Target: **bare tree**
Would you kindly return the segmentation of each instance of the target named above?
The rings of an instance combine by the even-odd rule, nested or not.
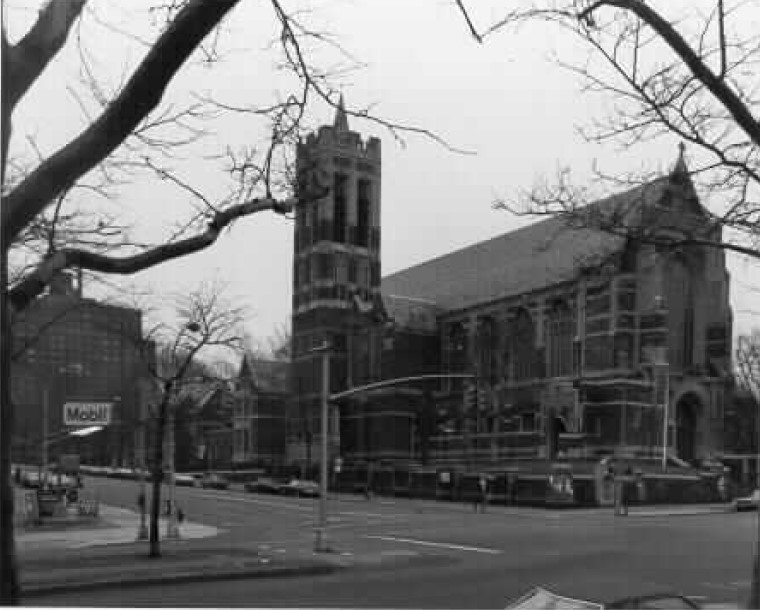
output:
[[[693,4],[634,0],[533,0],[515,5],[510,2],[502,19],[479,30],[466,2],[456,0],[471,32],[480,43],[492,35],[532,23],[542,24],[568,32],[586,52],[579,62],[562,55],[557,63],[578,76],[586,93],[603,96],[612,110],[581,128],[582,135],[591,142],[616,144],[624,149],[672,136],[690,145],[688,176],[701,194],[716,194],[698,227],[678,227],[669,222],[663,231],[658,218],[634,215],[640,203],[631,198],[625,207],[591,212],[583,208],[609,190],[654,183],[655,171],[613,176],[595,164],[598,189],[582,188],[572,183],[570,167],[561,168],[558,179],[550,179],[508,201],[498,201],[497,206],[522,214],[562,216],[575,225],[585,226],[664,246],[699,245],[721,248],[760,259],[760,101],[757,97],[756,65],[760,59],[760,36],[751,25],[752,3],[735,0],[711,0]]]
[[[307,13],[282,0],[270,0],[260,4],[269,14],[273,34],[268,49],[276,52],[286,91],[272,83],[272,100],[237,106],[206,93],[192,92],[183,104],[167,104],[167,89],[196,59],[205,66],[214,66],[219,56],[220,25],[240,0],[172,0],[150,9],[153,39],[144,39],[110,24],[103,5],[81,0],[38,0],[42,6],[32,25],[13,41],[7,30],[10,11],[4,14],[2,33],[2,92],[0,158],[2,201],[0,212],[0,287],[2,291],[0,369],[0,603],[17,602],[19,593],[14,557],[10,476],[10,441],[14,419],[10,405],[10,317],[40,296],[56,273],[69,267],[99,274],[127,275],[209,248],[235,221],[267,210],[286,216],[296,203],[324,196],[327,192],[318,166],[301,167],[296,180],[293,145],[302,133],[309,106],[316,101],[337,107],[340,99],[329,57],[317,51],[327,49],[351,59],[331,34],[308,27]],[[27,158],[14,149],[25,137],[23,125],[14,124],[14,112],[64,48],[77,45],[86,96],[75,95],[86,121],[81,133],[55,150]],[[123,239],[108,229],[125,227],[120,217],[109,217],[102,206],[83,218],[85,232],[76,232],[75,212],[85,188],[103,198],[114,197],[112,190],[133,181],[137,172],[144,172],[180,190],[191,199],[187,216],[177,219],[175,232],[151,243]],[[205,160],[222,166],[230,183],[226,193],[207,194],[172,165],[178,149],[195,144],[213,129],[213,120],[222,114],[261,118],[270,127],[261,148],[228,149],[203,156]],[[109,87],[95,78],[81,24],[87,19],[133,39],[145,53],[133,67],[127,68],[123,80]],[[400,140],[405,133],[420,134],[446,144],[432,132],[377,118],[367,110],[347,110],[348,114],[381,124]],[[118,201],[138,217],[152,214],[140,201]],[[13,257],[14,276],[9,277],[9,265]],[[41,239],[39,224],[48,227]],[[1,0],[5,9],[13,0]],[[102,176],[108,189],[95,177]],[[65,82],[61,92],[71,90]]]
[[[225,299],[221,284],[205,284],[178,301],[176,312],[176,324],[172,327],[162,328],[158,334],[159,348],[153,373],[160,388],[160,399],[151,418],[155,425],[152,467],[152,494],[149,536],[151,557],[160,557],[159,524],[161,486],[164,478],[164,446],[166,426],[173,419],[173,411],[178,403],[178,394],[186,377],[203,353],[216,349],[240,349],[242,342],[242,327],[245,317],[245,310]]]

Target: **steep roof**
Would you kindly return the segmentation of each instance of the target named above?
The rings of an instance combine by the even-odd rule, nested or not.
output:
[[[598,265],[608,256],[621,249],[625,243],[624,238],[594,229],[571,226],[562,218],[553,217],[528,226],[450,253],[387,276],[382,279],[382,291],[384,295],[401,295],[429,301],[444,310],[457,310],[498,299],[532,292],[575,278],[581,269]],[[659,202],[670,184],[669,178],[665,177],[588,205],[584,209],[593,222],[596,216],[607,219],[614,217],[625,223],[631,223],[640,218],[640,208]]]
[[[264,359],[251,358],[248,362],[252,375],[254,386],[260,391],[274,393],[286,393],[289,389],[289,381],[290,363],[286,361],[262,360]]]

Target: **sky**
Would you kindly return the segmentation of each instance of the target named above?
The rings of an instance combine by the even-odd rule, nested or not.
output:
[[[372,113],[394,122],[426,128],[465,153],[453,151],[426,137],[407,134],[402,145],[381,125],[351,117],[351,127],[365,137],[376,136],[383,140],[382,199],[382,263],[384,275],[506,232],[533,221],[491,207],[497,197],[509,199],[567,164],[582,185],[595,161],[611,172],[635,171],[643,167],[667,171],[677,159],[677,141],[669,137],[631,149],[586,143],[577,131],[610,107],[611,101],[584,94],[576,77],[558,66],[551,52],[570,59],[582,58],[573,42],[548,26],[533,26],[477,44],[452,0],[303,0],[284,4],[311,9],[303,18],[316,28],[332,33],[362,66],[338,80],[348,108],[372,107]],[[138,40],[155,38],[160,17],[146,0],[100,3],[83,17],[82,25],[15,113],[13,151],[29,157],[31,140],[44,157],[80,131],[95,107],[83,82],[78,37],[87,51],[88,65],[103,91],[113,90],[146,51]],[[223,280],[230,296],[249,308],[248,331],[262,343],[290,318],[293,232],[292,221],[269,213],[241,220],[210,249],[138,274],[125,281],[107,278],[120,294],[146,292],[159,307],[204,281]],[[278,57],[270,43],[280,35],[267,2],[244,1],[230,13],[218,38],[222,61],[206,67],[194,61],[169,88],[163,107],[180,108],[201,93],[231,105],[265,105],[288,91],[292,83],[273,67]],[[229,189],[229,177],[219,156],[227,149],[266,145],[267,124],[249,113],[226,112],[208,122],[211,134],[171,161],[172,170],[212,200],[219,200]],[[192,212],[194,202],[188,191],[140,174],[118,188],[114,199],[105,205],[131,221],[140,240],[158,240]],[[760,312],[753,311],[759,264],[730,254],[735,329],[740,332],[760,324]],[[484,26],[498,19],[507,4],[502,0],[474,0],[470,3],[475,24]],[[35,17],[26,2],[11,1],[4,16],[13,34]],[[332,121],[333,109],[322,103],[312,106],[306,120],[314,127]],[[335,51],[315,50],[314,59],[328,66],[341,59]],[[89,290],[99,294],[104,288],[93,285]]]

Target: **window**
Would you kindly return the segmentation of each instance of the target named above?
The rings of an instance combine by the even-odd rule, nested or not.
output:
[[[366,247],[369,245],[369,237],[371,222],[371,184],[369,180],[363,179],[358,180],[357,205],[356,245]]]
[[[694,315],[693,306],[694,298],[691,271],[683,258],[679,257],[671,261],[667,276],[667,290],[666,305],[668,309],[667,320],[669,335],[669,363],[676,368],[689,366],[693,363],[694,333]]]
[[[368,260],[364,259],[360,259],[357,264],[357,284],[361,286],[369,286],[370,277],[369,270],[369,264]]]
[[[478,352],[479,374],[484,378],[491,382],[495,381],[498,367],[496,353],[498,336],[495,321],[491,316],[479,318],[478,325],[478,337],[477,344]]]
[[[348,279],[349,283],[356,283],[357,279],[357,263],[355,259],[349,257],[348,262]]]
[[[336,273],[335,278],[338,283],[344,284],[348,282],[348,257],[344,254],[338,252],[335,256],[335,269]]]
[[[343,174],[336,174],[334,178],[333,195],[334,193],[333,232],[332,238],[334,242],[343,243],[346,241],[346,219],[347,197],[346,191],[347,177]]]
[[[447,352],[450,372],[462,372],[466,369],[467,355],[467,332],[464,326],[461,322],[456,322],[450,325],[447,334]]]
[[[333,255],[328,253],[319,253],[315,255],[316,271],[316,279],[321,280],[328,280],[333,278]]]
[[[559,301],[554,304],[549,313],[547,333],[548,364],[549,368],[548,375],[554,377],[572,374],[573,369],[572,354],[572,344],[574,336],[573,320],[572,313],[568,305],[564,301]]]
[[[534,348],[535,338],[535,331],[533,321],[530,315],[526,310],[522,309],[518,313],[511,326],[511,334],[510,339],[511,347],[510,351],[513,356],[514,364],[514,380],[525,380],[533,377],[535,368],[534,362],[536,353]]]

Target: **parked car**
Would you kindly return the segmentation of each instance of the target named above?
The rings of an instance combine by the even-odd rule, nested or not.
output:
[[[709,605],[702,605],[694,599],[672,592],[637,593],[623,597],[615,596],[611,598],[607,595],[595,595],[593,600],[586,595],[568,597],[565,592],[561,595],[540,587],[536,587],[527,594],[513,601],[506,606],[506,610],[536,610],[561,607],[568,609],[586,610],[629,609],[682,609],[687,610],[713,607]]]
[[[244,484],[244,489],[248,492],[256,493],[277,494],[281,493],[282,484],[271,478],[265,477],[261,477],[254,481],[250,481]]]
[[[288,495],[292,495],[300,497],[319,497],[320,493],[320,487],[316,482],[305,480],[294,479],[285,485],[281,486],[281,493]]]
[[[757,510],[760,503],[760,489],[756,489],[748,496],[735,498],[733,504],[736,511]]]
[[[174,481],[177,486],[194,487],[196,486],[197,480],[195,476],[188,474],[178,473],[174,475]]]
[[[200,483],[201,487],[205,489],[211,489],[226,490],[229,486],[229,481],[221,475],[214,473],[207,473],[201,478]]]
[[[27,471],[22,473],[21,478],[21,485],[26,488],[32,489],[41,487],[43,479],[37,471]]]

